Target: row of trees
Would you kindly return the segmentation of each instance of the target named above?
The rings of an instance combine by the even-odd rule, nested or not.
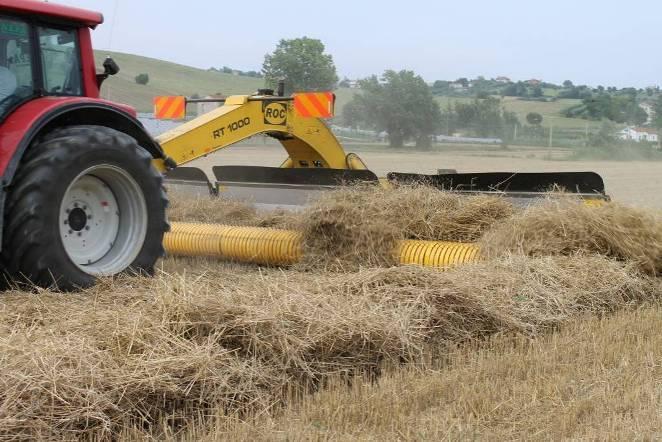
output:
[[[212,67],[207,70],[214,72],[219,72],[229,74],[254,78],[262,78],[263,74],[260,72],[252,70],[246,71],[230,68],[232,67],[224,66],[220,68]]]
[[[620,89],[599,87],[592,89],[582,85],[576,87],[569,79],[559,86],[547,83],[511,82],[505,85],[482,77],[470,81],[465,78],[452,82],[437,81],[430,87],[422,78],[411,71],[387,71],[380,77],[375,76],[359,81],[360,90],[343,109],[344,125],[366,128],[387,133],[391,146],[401,146],[408,141],[414,141],[418,147],[428,147],[434,134],[452,134],[460,131],[469,135],[481,137],[497,137],[507,140],[520,128],[532,131],[540,130],[542,116],[535,114],[527,115],[528,127],[522,127],[515,114],[505,110],[500,99],[494,97],[496,88],[501,88],[501,95],[535,99],[544,96],[543,88],[556,88],[560,96],[583,99],[581,103],[564,111],[566,117],[613,121],[617,123],[643,124],[649,116],[639,105],[640,91],[633,88]],[[334,89],[339,82],[332,56],[326,53],[324,45],[320,40],[304,37],[279,42],[274,52],[265,56],[262,73],[268,86],[275,88],[279,80],[286,79],[286,92]],[[452,83],[474,88],[477,97],[470,103],[457,102],[442,111],[433,95],[449,88]],[[656,125],[662,129],[662,96],[657,90],[656,113]]]
[[[369,128],[377,132],[387,132],[390,146],[399,147],[412,140],[421,148],[429,147],[435,134],[451,134],[459,130],[472,135],[484,137],[504,137],[507,132],[506,128],[519,124],[514,113],[505,112],[499,100],[491,97],[469,103],[457,103],[442,112],[432,90],[422,78],[409,70],[396,71],[388,70],[381,77],[373,76],[359,82],[360,90],[343,109],[344,124],[351,127]],[[281,40],[273,53],[266,55],[263,66],[263,73],[268,86],[275,87],[279,79],[286,79],[286,91],[327,90],[335,88],[338,78],[332,56],[326,53],[322,41],[305,37],[291,40]]]
[[[389,70],[380,78],[373,76],[361,82],[361,92],[355,95],[343,110],[343,117],[346,125],[353,127],[360,125],[371,128],[379,132],[384,131],[388,134],[389,142],[392,147],[401,147],[407,140],[414,140],[417,147],[429,147],[431,143],[431,137],[440,130],[442,117],[439,105],[434,99],[426,82],[412,71],[405,70],[398,72]]]
[[[622,94],[610,94],[605,92],[595,95],[591,95],[583,99],[582,103],[578,105],[570,107],[563,112],[565,117],[574,118],[582,118],[594,120],[599,120],[606,119],[618,123],[626,123],[638,125],[644,124],[648,119],[649,116],[645,110],[639,106],[636,95]]]

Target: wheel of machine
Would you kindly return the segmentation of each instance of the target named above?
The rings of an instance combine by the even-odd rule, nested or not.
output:
[[[16,280],[66,290],[88,287],[93,284],[98,276],[114,275],[124,271],[151,273],[157,259],[163,255],[162,237],[168,226],[165,213],[167,201],[162,185],[162,176],[151,165],[152,157],[131,137],[114,129],[98,126],[72,126],[54,130],[29,148],[17,173],[9,193],[5,214],[5,227],[3,243],[3,259],[7,272]]]

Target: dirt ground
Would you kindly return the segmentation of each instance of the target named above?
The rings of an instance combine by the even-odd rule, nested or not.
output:
[[[426,152],[401,150],[394,151],[384,147],[353,147],[349,146],[345,150],[357,152],[374,172],[381,176],[391,171],[405,172],[434,173],[441,168],[452,168],[460,172],[509,171],[532,172],[555,171],[595,171],[603,177],[608,194],[616,201],[641,207],[662,209],[662,163],[653,161],[573,161],[563,160],[564,152],[558,149],[516,149],[502,150],[498,147],[479,150],[469,147],[464,148],[460,147],[440,151]],[[240,144],[191,163],[191,166],[200,167],[211,176],[211,166],[216,165],[237,165],[278,166],[286,157],[284,150],[277,144],[259,142],[251,144]]]

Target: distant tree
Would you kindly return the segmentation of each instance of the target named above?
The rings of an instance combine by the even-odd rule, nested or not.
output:
[[[232,74],[233,73],[233,69],[227,66],[223,66],[221,69],[221,72],[228,74]]]
[[[348,88],[350,87],[350,80],[346,77],[344,77],[338,84],[339,87]]]
[[[319,40],[306,37],[287,40],[281,39],[274,52],[265,56],[262,71],[264,75],[266,84],[271,87],[275,87],[280,79],[285,79],[287,92],[300,91],[331,90],[335,88],[338,81],[338,78],[332,56],[326,53],[324,44]]]
[[[657,96],[657,97],[653,103],[653,111],[655,115],[654,116],[653,121],[655,126],[662,129],[662,94]]]
[[[143,85],[147,85],[149,82],[149,75],[146,73],[141,73],[135,77],[135,82],[138,84]]]
[[[345,104],[342,111],[342,119],[343,125],[349,127],[353,128],[357,128],[366,123],[368,119],[365,114],[365,110],[362,103],[358,100],[353,99]]]
[[[658,147],[662,148],[662,95],[658,95],[653,105],[654,116],[653,121],[653,125],[657,128],[658,132]]]
[[[560,91],[557,98],[575,99],[579,98],[580,94],[580,90],[573,86],[568,88],[567,88]]]
[[[438,104],[435,100],[430,89],[424,80],[413,72],[404,70],[399,72],[390,70],[385,72],[381,80],[374,76],[361,81],[361,92],[354,97],[343,110],[347,113],[344,117],[354,119],[349,124],[355,126],[359,121],[378,131],[387,131],[391,147],[402,147],[407,140],[415,140],[417,147],[425,148],[430,146],[432,137],[440,129],[441,113]]]
[[[251,71],[242,72],[243,75],[248,77],[255,78],[261,78],[262,76],[263,75],[259,72],[251,70]]]
[[[574,86],[573,82],[570,80],[565,80],[563,83],[563,87],[568,88],[573,88]]]
[[[589,135],[588,146],[595,147],[607,147],[615,144],[617,140],[616,141],[615,134],[615,129],[614,124],[607,120],[603,122],[603,123],[600,129],[597,133],[593,133]]]
[[[617,94],[604,93],[593,95],[583,99],[583,107],[580,112],[574,111],[577,115],[594,120],[607,119],[617,123],[626,123],[640,125],[644,123],[648,119],[648,115],[639,105],[636,99],[636,94],[632,95],[630,91],[622,92],[622,91]]]
[[[458,79],[457,78],[456,83],[463,85],[461,86],[467,88],[469,84],[469,80],[467,78],[463,77]]]
[[[511,83],[504,88],[502,92],[502,96],[523,97],[528,97],[528,87],[526,83],[520,81],[516,83]]]
[[[475,100],[469,103],[456,102],[453,110],[449,109],[442,119],[452,120],[452,124],[447,123],[450,128],[451,125],[454,129],[460,129],[479,137],[499,137],[505,140],[511,138],[512,130],[520,125],[516,115],[514,113],[505,111],[499,99],[493,97],[489,97],[484,100]]]
[[[543,120],[543,116],[539,113],[535,112],[532,112],[527,114],[526,118],[527,122],[531,125],[537,126],[541,124]]]
[[[534,97],[542,97],[544,94],[542,88],[539,86],[534,86],[531,92],[531,96]]]

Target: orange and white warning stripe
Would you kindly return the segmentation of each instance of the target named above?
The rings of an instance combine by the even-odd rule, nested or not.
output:
[[[170,119],[175,120],[180,119],[184,119],[186,115],[186,97],[182,96],[160,96],[154,98],[153,102],[154,106],[154,116],[158,119]]]
[[[331,92],[317,92],[315,93],[300,93],[294,94],[294,107],[296,112],[301,116],[305,118],[330,118],[334,116],[335,95]]]

